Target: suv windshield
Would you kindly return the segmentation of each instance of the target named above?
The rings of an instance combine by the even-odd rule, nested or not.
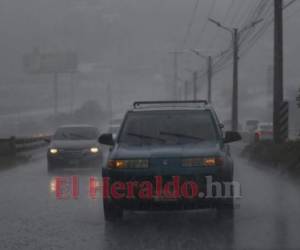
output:
[[[147,111],[143,112],[129,112],[124,124],[118,142],[131,145],[152,144],[165,144],[172,145],[177,144],[200,143],[204,141],[217,141],[217,131],[210,111]]]
[[[60,128],[58,129],[53,137],[54,140],[96,140],[98,136],[98,131],[96,128],[92,127],[63,127],[65,128]]]

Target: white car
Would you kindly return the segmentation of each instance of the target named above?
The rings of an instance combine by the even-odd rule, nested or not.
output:
[[[57,129],[54,135],[51,140],[47,155],[48,165],[48,171],[61,168],[70,167],[88,167],[86,166],[100,167],[102,162],[102,151],[99,143],[98,142],[99,132],[97,128],[93,126],[85,125],[69,125],[67,126],[62,126]]]
[[[259,123],[254,135],[255,137],[255,142],[262,141],[273,140],[273,124],[271,123]]]

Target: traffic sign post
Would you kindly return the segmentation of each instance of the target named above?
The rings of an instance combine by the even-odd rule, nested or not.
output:
[[[277,123],[279,127],[279,138],[282,143],[288,139],[289,131],[289,103],[286,101],[283,102],[281,102],[278,117],[278,123]]]
[[[50,74],[54,75],[54,113],[57,117],[58,109],[58,78],[59,74],[66,74],[70,73],[73,74],[77,72],[78,64],[78,58],[76,53],[72,52],[58,52],[44,53],[40,53],[39,49],[34,49],[31,53],[24,55],[23,59],[23,63],[24,69],[27,73],[32,74]]]
[[[296,100],[298,108],[300,108],[300,88],[298,91],[298,96],[297,94]]]
[[[44,53],[40,53],[38,49],[34,49],[32,53],[26,54],[23,58],[24,70],[30,74],[51,74],[76,73],[78,65],[78,61],[77,54],[72,52],[64,52]]]
[[[283,102],[284,95],[283,90],[283,0],[274,0],[274,73],[273,102],[273,119],[274,143],[282,143],[281,130],[280,123],[280,115],[281,105]]]

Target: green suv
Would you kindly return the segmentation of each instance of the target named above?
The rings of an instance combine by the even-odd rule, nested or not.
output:
[[[135,102],[132,109],[126,113],[117,136],[110,134],[102,134],[99,139],[99,143],[111,146],[106,163],[102,170],[104,215],[107,220],[121,219],[124,210],[156,210],[209,208],[217,208],[218,212],[233,214],[234,205],[232,192],[233,170],[233,163],[227,143],[240,140],[240,135],[236,132],[223,132],[222,127],[213,108],[205,101],[158,101],[154,102]]]

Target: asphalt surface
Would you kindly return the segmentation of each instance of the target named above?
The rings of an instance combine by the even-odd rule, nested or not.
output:
[[[0,171],[0,249],[137,249],[238,249],[300,249],[299,227],[300,223],[300,179],[293,178],[278,170],[262,166],[258,166],[238,157],[234,149],[235,167],[235,180],[241,182],[242,192],[242,197],[238,202],[239,206],[236,210],[234,220],[227,219],[219,220],[214,210],[206,210],[166,212],[127,212],[122,222],[115,224],[108,224],[104,222],[102,204],[100,199],[93,200],[88,195],[88,181],[90,175],[99,176],[99,170],[79,171],[65,171],[55,175],[79,175],[80,187],[80,197],[76,200],[57,200],[49,188],[53,175],[49,175],[46,169],[45,150],[40,150],[34,153],[34,157],[27,162]]]

